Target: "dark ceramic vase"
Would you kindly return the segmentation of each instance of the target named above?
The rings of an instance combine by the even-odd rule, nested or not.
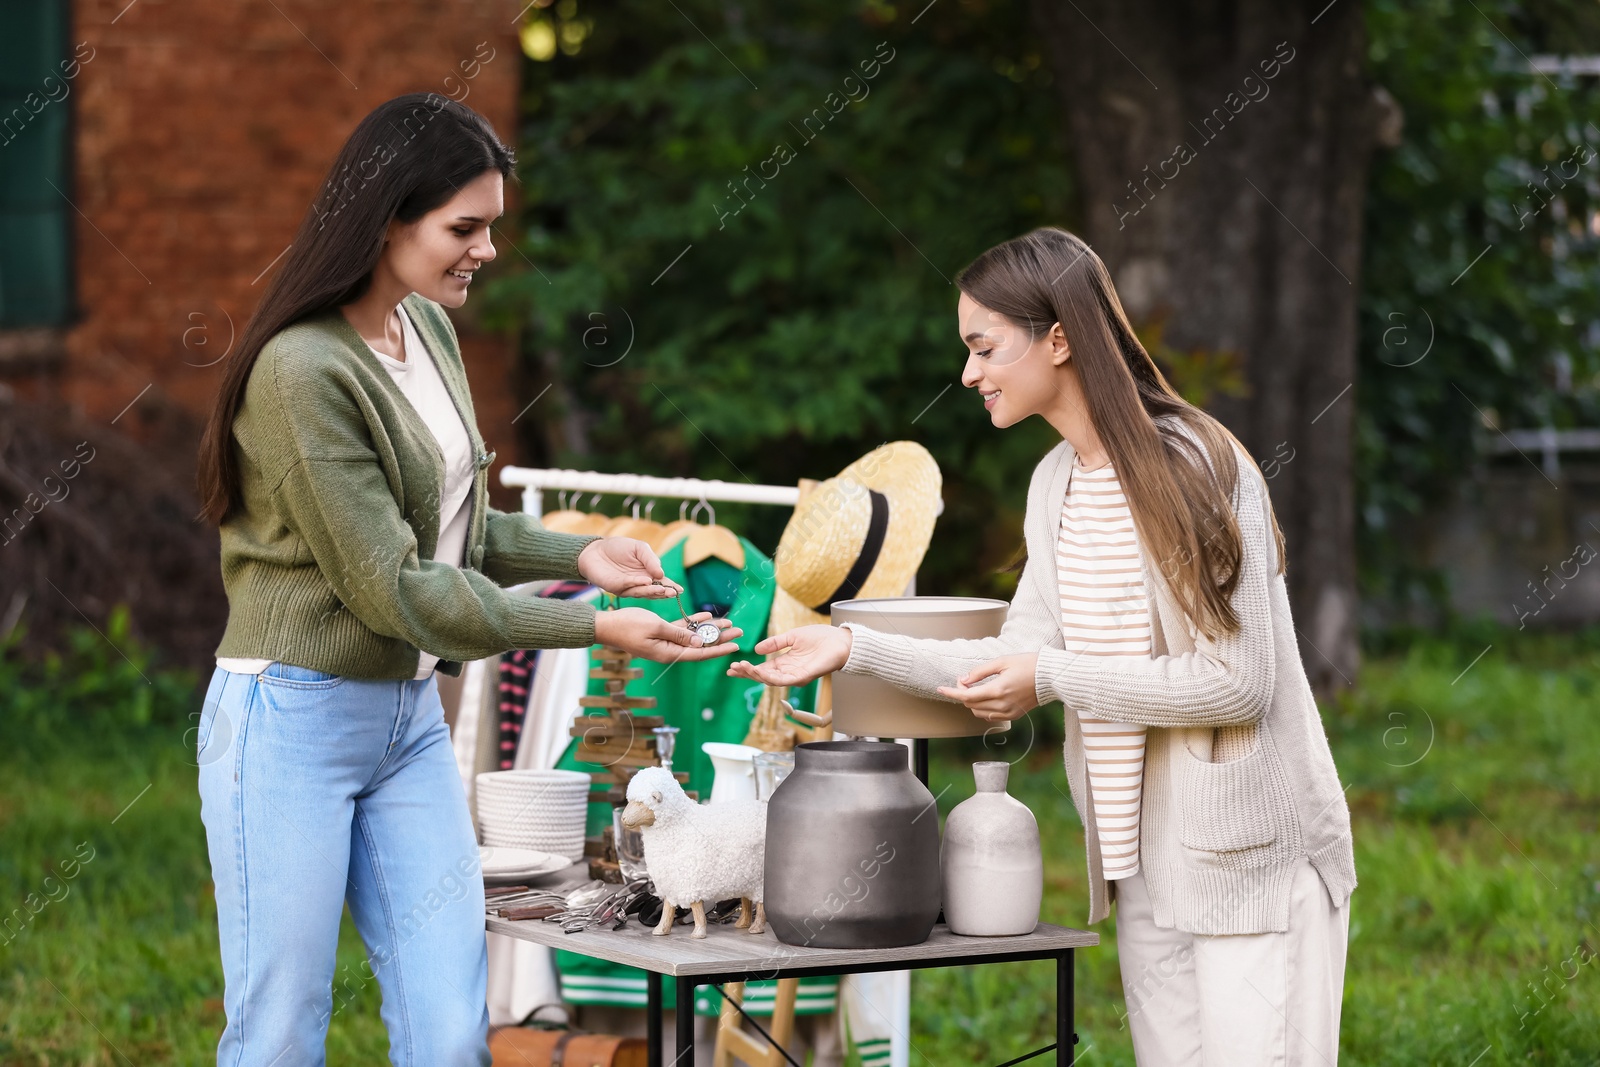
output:
[[[891,742],[833,741],[798,745],[794,772],[777,787],[769,802],[764,870],[764,901],[767,920],[779,940],[789,944],[836,948],[887,948],[921,943],[930,935],[940,910],[940,834],[934,796],[909,770],[907,748]]]

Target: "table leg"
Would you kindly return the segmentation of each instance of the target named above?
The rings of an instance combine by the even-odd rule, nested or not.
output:
[[[1074,969],[1073,950],[1069,949],[1056,956],[1056,1061],[1059,1067],[1073,1064],[1075,1060],[1074,1005]]]
[[[647,1067],[663,1067],[663,1000],[660,974],[650,970],[647,974]]]
[[[695,980],[691,977],[677,977],[676,982],[676,1051],[672,1067],[693,1067],[695,1061],[694,1048],[694,1002]]]

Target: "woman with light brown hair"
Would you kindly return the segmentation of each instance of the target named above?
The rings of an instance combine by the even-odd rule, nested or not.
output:
[[[766,663],[735,662],[730,674],[792,686],[836,670],[876,675],[914,693],[961,703],[987,721],[1013,720],[1054,700],[1065,706],[1065,770],[1085,830],[1092,924],[1117,905],[1117,942],[1133,1045],[1141,1067],[1336,1063],[1351,894],[1356,884],[1348,809],[1300,657],[1285,584],[1285,547],[1263,478],[1246,450],[1216,419],[1176,395],[1133,332],[1102,261],[1083,241],[1060,229],[1042,228],[987,251],[957,276],[959,333],[970,351],[962,378],[1002,429],[1039,414],[1064,438],[1036,467],[1028,493],[1025,532],[1028,557],[1000,636],[978,640],[918,640],[853,624],[800,627],[756,644]]]

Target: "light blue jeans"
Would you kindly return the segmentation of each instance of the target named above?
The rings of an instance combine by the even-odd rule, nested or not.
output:
[[[227,1020],[218,1048],[218,1067],[307,1067],[324,1064],[328,1023],[375,974],[395,1067],[489,1067],[484,896],[477,844],[435,681],[363,681],[276,662],[258,676],[214,670],[196,734],[199,786],[215,890]],[[336,946],[346,902],[370,956],[361,969],[335,980]]]

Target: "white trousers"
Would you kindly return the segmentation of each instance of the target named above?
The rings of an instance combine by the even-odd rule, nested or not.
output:
[[[1348,936],[1349,906],[1335,908],[1321,879],[1308,861],[1303,861],[1292,882],[1288,932],[1245,935],[1197,935],[1156,927],[1143,874],[1119,880],[1116,892],[1116,935],[1126,1002],[1127,1019],[1138,1067],[1333,1067],[1337,1064],[1339,1025]]]

